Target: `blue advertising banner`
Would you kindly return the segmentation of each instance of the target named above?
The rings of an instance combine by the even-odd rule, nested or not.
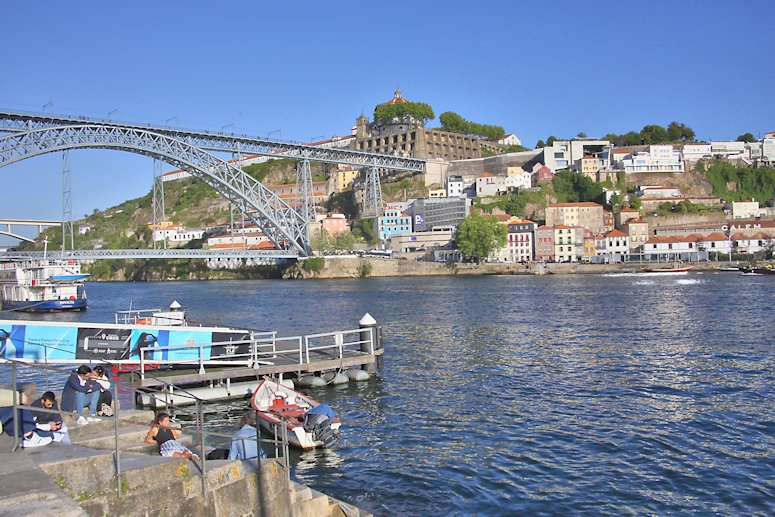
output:
[[[40,324],[36,322],[15,321],[0,321],[0,358],[16,359],[40,362],[106,362],[139,363],[141,348],[151,347],[144,352],[144,361],[190,361],[199,359],[201,347],[202,360],[208,361],[211,357],[223,360],[234,354],[245,354],[249,352],[249,344],[244,344],[224,346],[223,342],[247,340],[250,334],[243,330],[200,327],[161,328],[148,326],[111,324],[105,325],[83,323],[70,325],[65,323]]]

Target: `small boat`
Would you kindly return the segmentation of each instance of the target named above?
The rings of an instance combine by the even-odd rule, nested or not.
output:
[[[129,324],[159,326],[188,326],[188,321],[186,318],[186,309],[175,300],[170,305],[168,310],[156,309],[148,309],[117,311],[115,317],[117,324]]]
[[[768,265],[763,267],[750,267],[740,268],[741,274],[746,275],[771,275],[775,274],[775,269]]]
[[[738,272],[742,269],[739,267],[714,267],[715,270],[721,272]]]
[[[331,408],[326,404],[322,404],[312,398],[266,377],[251,395],[251,405],[258,413],[258,422],[262,429],[271,434],[282,432],[282,425],[286,428],[289,443],[303,449],[320,448],[330,448],[338,443],[338,433],[341,423]]]
[[[89,275],[82,273],[80,263],[73,260],[62,260],[43,259],[41,260],[20,261],[0,263],[0,286],[3,310],[12,310],[26,312],[43,312],[82,311],[88,308],[84,284],[85,280]]]
[[[692,268],[692,266],[687,266],[685,267],[676,265],[672,267],[654,268],[642,268],[643,272],[649,274],[674,275],[683,275],[687,274]]]

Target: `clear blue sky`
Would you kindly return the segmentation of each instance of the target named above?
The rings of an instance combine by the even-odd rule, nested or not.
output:
[[[195,2],[137,2],[9,2],[3,6],[4,63],[0,75],[1,108],[40,112],[50,102],[54,113],[121,120],[178,126],[303,141],[348,134],[359,114],[371,115],[376,104],[387,101],[398,88],[408,100],[428,103],[437,115],[450,110],[473,122],[501,126],[531,147],[546,137],[571,138],[582,132],[594,137],[637,130],[648,124],[686,123],[701,140],[733,139],[747,131],[757,136],[775,129],[775,55],[772,50],[775,1],[650,1],[460,2],[352,2]],[[121,152],[80,150],[71,152],[74,218],[147,193],[152,186],[153,160]],[[1,168],[3,192],[1,218],[58,218],[62,215],[61,154],[27,160]]]

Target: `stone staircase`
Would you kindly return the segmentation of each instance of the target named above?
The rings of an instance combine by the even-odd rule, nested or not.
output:
[[[25,491],[3,482],[4,475],[0,472],[0,515],[24,515],[56,512],[57,517],[81,515],[177,516],[262,515],[260,500],[265,506],[264,515],[283,517],[351,516],[364,514],[354,508],[292,481],[286,490],[286,475],[280,464],[272,458],[261,462],[261,495],[258,482],[258,465],[254,462],[223,460],[206,461],[206,497],[203,492],[200,464],[180,458],[165,458],[159,455],[156,446],[143,443],[145,436],[153,416],[153,411],[121,410],[119,432],[121,479],[121,496],[117,495],[115,449],[116,423],[110,419],[78,426],[69,415],[65,416],[72,445],[55,443],[42,447],[9,452],[8,440],[0,440],[0,463],[6,455],[27,465],[16,469],[37,479],[38,489]],[[191,435],[183,435],[181,441],[192,443]]]

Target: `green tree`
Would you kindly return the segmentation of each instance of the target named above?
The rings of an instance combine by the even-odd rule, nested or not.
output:
[[[749,132],[746,133],[741,135],[737,137],[737,141],[740,142],[744,142],[751,143],[756,141],[756,140],[753,134]]]
[[[455,112],[444,112],[438,117],[441,125],[440,129],[446,131],[462,134],[478,136],[492,141],[496,141],[503,137],[505,133],[503,127],[471,122],[466,120]]]
[[[505,246],[508,238],[508,231],[507,227],[499,223],[495,217],[474,213],[464,218],[459,226],[456,238],[458,248],[466,259],[473,260],[477,263],[486,258],[494,251]]]
[[[379,241],[374,229],[374,218],[366,218],[364,219],[359,219],[354,222],[352,227],[352,231],[355,237],[360,239],[370,244],[375,244]]]
[[[552,185],[558,197],[558,200],[562,200],[562,202],[574,202],[578,201],[578,195],[575,190],[574,179],[574,173],[566,169],[564,169],[557,172],[552,179]]]
[[[629,196],[629,201],[630,207],[634,210],[641,210],[642,206],[642,201],[639,196],[633,194]]]
[[[609,202],[612,207],[619,208],[624,204],[624,196],[616,193],[611,195],[610,200]]]
[[[642,142],[640,133],[633,131],[631,131],[623,136],[624,140],[624,144],[616,144],[619,145],[627,145],[631,146],[636,145],[640,145]]]
[[[664,127],[657,125],[647,125],[641,130],[640,135],[644,144],[660,144],[668,141],[669,139],[667,131]]]
[[[546,145],[547,147],[551,147],[557,139],[555,136],[550,136],[547,138]]]
[[[681,126],[685,126],[674,121],[668,125],[667,130],[668,139],[671,141],[677,141],[681,139],[682,131]]]
[[[428,104],[417,102],[402,102],[404,103],[387,104],[383,104],[376,107],[374,113],[374,122],[388,125],[398,123],[406,123],[419,122],[423,127],[431,120],[435,118],[433,110]]]
[[[601,184],[582,174],[574,174],[574,188],[578,195],[579,202],[601,202],[604,194],[603,188]]]
[[[535,149],[543,148],[546,147],[546,143],[542,140],[538,140],[536,144]]]
[[[442,130],[461,134],[465,134],[468,129],[468,122],[455,112],[445,112],[438,116],[440,121]]]
[[[508,215],[517,216],[522,217],[523,212],[528,203],[528,195],[522,191],[518,193],[511,193],[508,198],[505,204],[505,210]]]

